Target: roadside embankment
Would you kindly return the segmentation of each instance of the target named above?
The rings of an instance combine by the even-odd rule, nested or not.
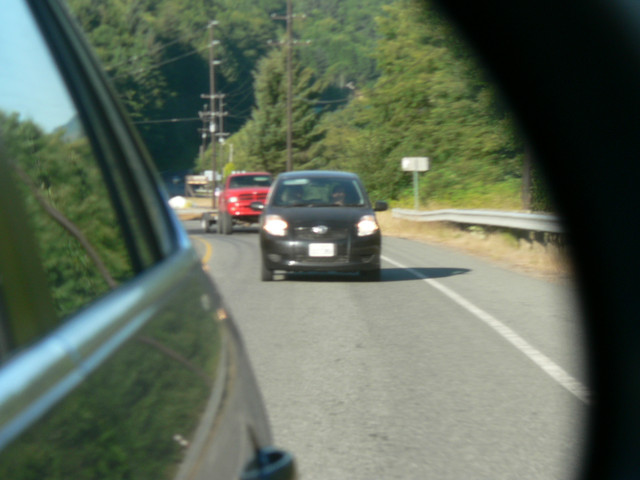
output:
[[[506,267],[529,274],[555,280],[569,279],[572,271],[569,255],[566,247],[550,242],[544,244],[532,239],[517,237],[508,232],[493,231],[478,227],[471,227],[442,222],[416,222],[392,217],[391,210],[376,214],[383,234],[436,244],[462,251],[485,258]]]
[[[508,268],[552,280],[562,280],[570,278],[572,269],[567,248],[551,242],[544,244],[533,239],[519,238],[508,232],[492,231],[477,227],[464,227],[454,224],[442,222],[417,222],[394,218],[390,210],[376,214],[384,235],[395,236],[444,246],[482,257]],[[199,220],[203,212],[213,210],[211,198],[197,197],[189,197],[186,207],[175,210],[181,220]]]

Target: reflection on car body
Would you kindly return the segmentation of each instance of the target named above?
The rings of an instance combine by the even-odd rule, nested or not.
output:
[[[258,388],[235,326],[178,220],[169,209],[160,181],[136,135],[64,7],[56,1],[5,0],[0,15],[0,56],[3,60],[3,74],[0,78],[0,401],[0,479],[187,478],[267,478],[293,478],[294,466],[291,456],[272,448],[270,428]],[[37,79],[39,88],[33,89],[30,80]]]
[[[284,173],[278,176],[271,190],[265,206],[254,204],[254,208],[264,210],[261,218],[260,241],[262,256],[261,279],[265,281],[272,280],[275,270],[293,271],[350,272],[359,272],[369,279],[375,280],[380,278],[381,233],[374,212],[388,209],[386,202],[377,202],[373,207],[369,201],[364,186],[356,173],[329,171],[299,171]]]

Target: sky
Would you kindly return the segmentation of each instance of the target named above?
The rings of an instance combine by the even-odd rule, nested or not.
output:
[[[75,110],[55,66],[31,17],[28,9],[22,0],[2,0],[2,15],[0,15],[0,109],[6,113],[19,112],[22,120],[32,120],[48,132],[67,123],[75,115]]]

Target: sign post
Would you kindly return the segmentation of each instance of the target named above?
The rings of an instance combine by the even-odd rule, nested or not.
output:
[[[414,209],[418,210],[419,203],[418,186],[418,172],[424,172],[429,170],[429,157],[403,157],[401,164],[403,171],[409,171],[413,172],[414,198]]]

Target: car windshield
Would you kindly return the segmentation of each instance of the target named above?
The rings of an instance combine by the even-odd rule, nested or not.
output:
[[[272,177],[268,175],[243,175],[237,176],[231,178],[229,182],[229,188],[259,187],[269,187],[272,181]]]
[[[297,207],[301,206],[310,207],[361,207],[365,205],[365,195],[357,182],[351,179],[317,178],[312,179],[306,178],[286,179],[278,185],[274,195],[273,205],[285,207]]]

